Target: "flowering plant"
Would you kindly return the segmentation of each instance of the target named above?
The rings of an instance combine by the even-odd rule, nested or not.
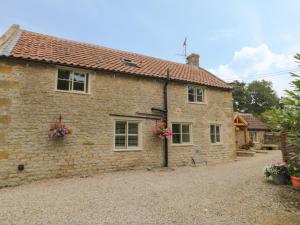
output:
[[[251,140],[246,144],[244,144],[240,146],[241,149],[245,149],[248,150],[252,147],[254,146],[253,141]]]
[[[166,138],[172,137],[173,133],[171,129],[167,128],[167,124],[166,121],[161,120],[156,126],[155,128],[154,126],[153,133],[156,135],[161,139],[159,140],[164,140]]]
[[[67,134],[70,134],[71,132],[71,130],[64,124],[60,122],[55,122],[51,127],[49,131],[48,132],[48,137],[51,138],[59,137],[63,137]]]
[[[288,174],[288,169],[286,165],[283,161],[279,160],[280,161],[277,161],[271,164],[266,166],[264,169],[264,174],[267,178],[272,175],[277,175],[281,174],[288,175],[289,173]]]

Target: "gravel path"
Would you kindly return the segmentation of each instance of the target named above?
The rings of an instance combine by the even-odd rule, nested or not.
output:
[[[93,224],[181,224],[185,225],[190,224],[267,224],[300,225],[300,193],[287,186],[276,186],[266,182],[262,176],[262,172],[264,165],[274,159],[280,159],[280,151],[273,151],[268,154],[264,154],[230,163],[204,167],[185,167],[166,170],[160,169],[152,171],[133,171],[109,173],[86,178],[78,178],[60,179],[36,182],[18,187],[0,189],[0,224]]]

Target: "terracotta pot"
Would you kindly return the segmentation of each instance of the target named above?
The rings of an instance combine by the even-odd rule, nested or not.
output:
[[[300,178],[297,177],[293,177],[292,175],[291,180],[292,184],[294,188],[300,189]]]

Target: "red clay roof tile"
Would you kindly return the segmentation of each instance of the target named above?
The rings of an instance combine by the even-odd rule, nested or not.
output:
[[[267,125],[254,116],[250,113],[239,113],[239,115],[243,117],[249,125],[249,127],[247,128],[254,130],[268,130],[268,129]]]
[[[137,75],[162,78],[166,78],[167,68],[170,72],[170,78],[173,80],[179,80],[196,83],[209,86],[227,89],[231,88],[228,84],[218,78],[209,72],[201,68],[190,65],[177,63],[152,57],[137,54],[123,51],[116,50],[104,47],[67,40],[59,38],[41,34],[28,31],[20,30],[21,33],[10,53],[4,56],[26,59],[76,66],[93,69],[101,69],[110,71],[127,73]],[[123,58],[130,59],[139,66],[129,66],[123,63]]]

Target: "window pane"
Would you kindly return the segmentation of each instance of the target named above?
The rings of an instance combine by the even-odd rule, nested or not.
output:
[[[203,89],[199,88],[197,88],[197,95],[202,95]]]
[[[128,136],[128,147],[137,147],[138,145],[138,136]]]
[[[180,133],[180,124],[172,124],[172,129],[173,133]]]
[[[188,134],[182,134],[182,142],[187,143],[191,142],[190,141],[190,135]]]
[[[195,96],[190,94],[188,96],[188,101],[190,102],[194,102],[195,100]]]
[[[138,124],[136,123],[129,123],[128,126],[128,134],[138,134]]]
[[[188,99],[190,102],[194,102],[195,100],[195,88],[193,87],[188,87]]]
[[[180,144],[181,143],[180,138],[180,134],[174,134],[173,132],[173,139],[172,137],[173,143],[178,144]]]
[[[86,78],[85,85],[86,89],[85,90],[87,94],[88,92],[88,88],[89,78],[88,80],[89,76],[87,73]]]
[[[58,73],[58,79],[65,79],[69,80],[70,76],[70,71],[64,70],[60,70],[59,68]]]
[[[197,102],[203,102],[203,89],[199,88],[197,88]]]
[[[57,83],[57,90],[69,90],[69,85],[70,81],[66,80],[59,80],[58,78]]]
[[[215,126],[216,130],[216,142],[220,142],[220,126]]]
[[[211,139],[211,143],[215,143],[215,135],[213,134],[210,135]]]
[[[194,94],[195,88],[193,87],[188,87],[188,92],[189,94],[193,94],[194,96],[195,92]]]
[[[116,129],[115,127],[116,131],[115,129],[116,134],[125,134],[126,132],[125,133],[126,129],[126,122],[123,122],[119,121],[117,122],[116,123]]]
[[[211,143],[215,143],[216,142],[215,129],[216,128],[215,125],[210,125],[210,135]]]
[[[82,83],[74,82],[73,85],[73,90],[78,91],[84,91],[84,83]]]
[[[215,126],[216,130],[216,134],[219,134],[220,132],[220,126]]]
[[[197,95],[197,102],[203,102],[203,96],[201,95]]]
[[[125,136],[115,136],[115,147],[118,148],[125,148],[126,147]]]
[[[215,134],[215,125],[210,125],[210,134],[213,135]]]
[[[78,73],[74,73],[73,78],[75,83],[76,82],[85,82],[85,75],[83,74]]]
[[[182,127],[182,133],[189,133],[189,126],[190,128],[189,124],[183,124]]]

